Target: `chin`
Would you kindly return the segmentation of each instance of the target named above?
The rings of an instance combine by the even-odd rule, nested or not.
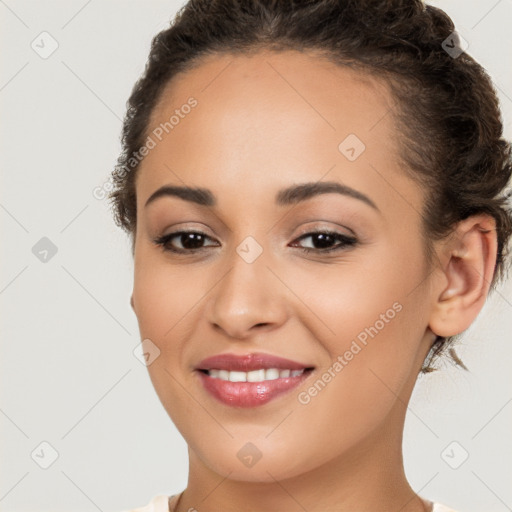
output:
[[[231,439],[224,444],[217,444],[216,449],[212,450],[208,446],[196,453],[200,453],[201,462],[214,472],[231,480],[250,482],[275,483],[276,480],[282,480],[295,477],[314,469],[316,465],[312,453],[308,455],[300,446],[294,446],[275,445],[266,441],[267,449],[264,445],[265,441],[258,442],[258,440],[241,442]]]

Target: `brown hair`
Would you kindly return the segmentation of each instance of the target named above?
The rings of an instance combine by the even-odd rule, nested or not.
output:
[[[452,21],[444,11],[416,0],[189,0],[178,12],[169,27],[153,37],[149,57],[143,74],[133,87],[122,129],[122,151],[112,175],[113,189],[110,194],[115,222],[131,235],[133,253],[136,227],[136,205],[135,182],[138,161],[132,157],[145,143],[150,117],[162,94],[163,89],[176,74],[187,70],[200,63],[200,57],[215,54],[248,54],[262,49],[278,51],[294,50],[318,52],[340,66],[347,66],[385,80],[397,102],[392,114],[400,130],[403,165],[408,175],[417,181],[426,191],[426,199],[421,212],[427,264],[431,265],[434,254],[432,242],[448,236],[457,222],[477,213],[486,213],[495,218],[498,244],[496,265],[490,289],[506,275],[505,264],[508,259],[512,219],[503,190],[509,182],[512,170],[511,146],[502,136],[502,120],[497,96],[490,78],[483,68],[462,49]],[[461,333],[447,338],[437,336],[421,372],[433,371],[432,362],[460,337]]]

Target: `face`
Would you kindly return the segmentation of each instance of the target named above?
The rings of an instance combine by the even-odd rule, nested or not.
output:
[[[164,407],[187,442],[193,462],[236,480],[271,481],[296,476],[343,457],[356,463],[371,444],[374,448],[401,437],[406,404],[433,336],[428,327],[428,276],[421,236],[420,212],[424,194],[399,168],[398,133],[389,110],[393,103],[384,84],[313,56],[291,52],[212,56],[172,81],[152,115],[147,134],[155,142],[139,168],[136,185],[137,217],[133,303],[143,340],[150,339],[149,376]],[[227,353],[239,356],[256,352],[288,359],[312,369],[299,377],[278,378],[287,390],[251,406],[248,401],[225,403],[207,389],[204,382],[215,380],[197,369],[206,357]],[[155,192],[165,186],[208,189],[191,197]],[[247,454],[262,457],[253,465],[243,463]],[[243,385],[234,382],[235,395]]]

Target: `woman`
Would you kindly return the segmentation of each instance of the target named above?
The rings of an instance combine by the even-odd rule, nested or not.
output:
[[[496,96],[486,72],[466,53],[447,14],[418,0],[366,1],[337,0],[281,1],[191,0],[180,10],[172,25],[154,38],[146,70],[132,92],[123,129],[123,151],[113,176],[115,188],[111,194],[116,222],[130,234],[136,272],[131,303],[137,317],[150,378],[163,405],[189,446],[188,487],[177,496],[157,496],[139,511],[358,511],[445,512],[451,509],[416,494],[407,482],[402,461],[402,435],[407,405],[419,373],[429,371],[477,316],[489,292],[505,274],[512,223],[504,192],[511,175],[510,145],[504,140]]]

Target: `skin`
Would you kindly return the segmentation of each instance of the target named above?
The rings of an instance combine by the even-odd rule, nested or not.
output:
[[[142,340],[148,338],[161,350],[147,370],[163,406],[189,446],[189,482],[176,510],[223,511],[248,510],[257,511],[372,511],[415,512],[431,510],[431,502],[417,496],[407,482],[402,461],[402,436],[406,408],[420,369],[436,333],[447,337],[467,329],[483,306],[493,273],[497,248],[494,220],[482,214],[461,222],[452,236],[436,244],[436,266],[428,269],[422,244],[420,211],[424,192],[399,169],[398,131],[388,111],[393,102],[386,87],[376,79],[334,65],[311,54],[288,51],[284,53],[260,52],[251,56],[217,55],[204,59],[198,67],[181,74],[170,83],[152,115],[148,132],[166,120],[193,95],[199,103],[142,161],[136,180],[137,209],[132,306],[137,316]],[[315,366],[315,371],[302,386],[256,409],[232,408],[217,401],[202,388],[194,368],[203,358],[223,352],[242,354],[259,350]],[[366,328],[372,326],[397,302],[402,308],[307,405],[298,402],[298,393],[308,390]],[[316,196],[296,205],[277,206],[273,199],[279,189],[298,183],[332,181],[352,187],[372,199],[379,211],[355,198],[333,193]],[[202,253],[178,255],[166,251],[152,241],[161,235],[186,229],[205,232]],[[216,197],[218,206],[206,208],[169,195],[144,206],[153,192],[163,185],[185,185],[209,188]],[[301,237],[317,227],[355,236],[360,243],[323,255],[317,237]],[[355,134],[367,147],[355,161],[349,161],[337,148],[348,134]],[[264,251],[253,263],[247,263],[235,250],[247,236],[252,236]],[[250,468],[242,464],[236,453],[249,441],[261,452],[261,459]],[[173,238],[173,247],[182,248],[180,236]],[[315,248],[320,252],[303,253],[301,247]]]

